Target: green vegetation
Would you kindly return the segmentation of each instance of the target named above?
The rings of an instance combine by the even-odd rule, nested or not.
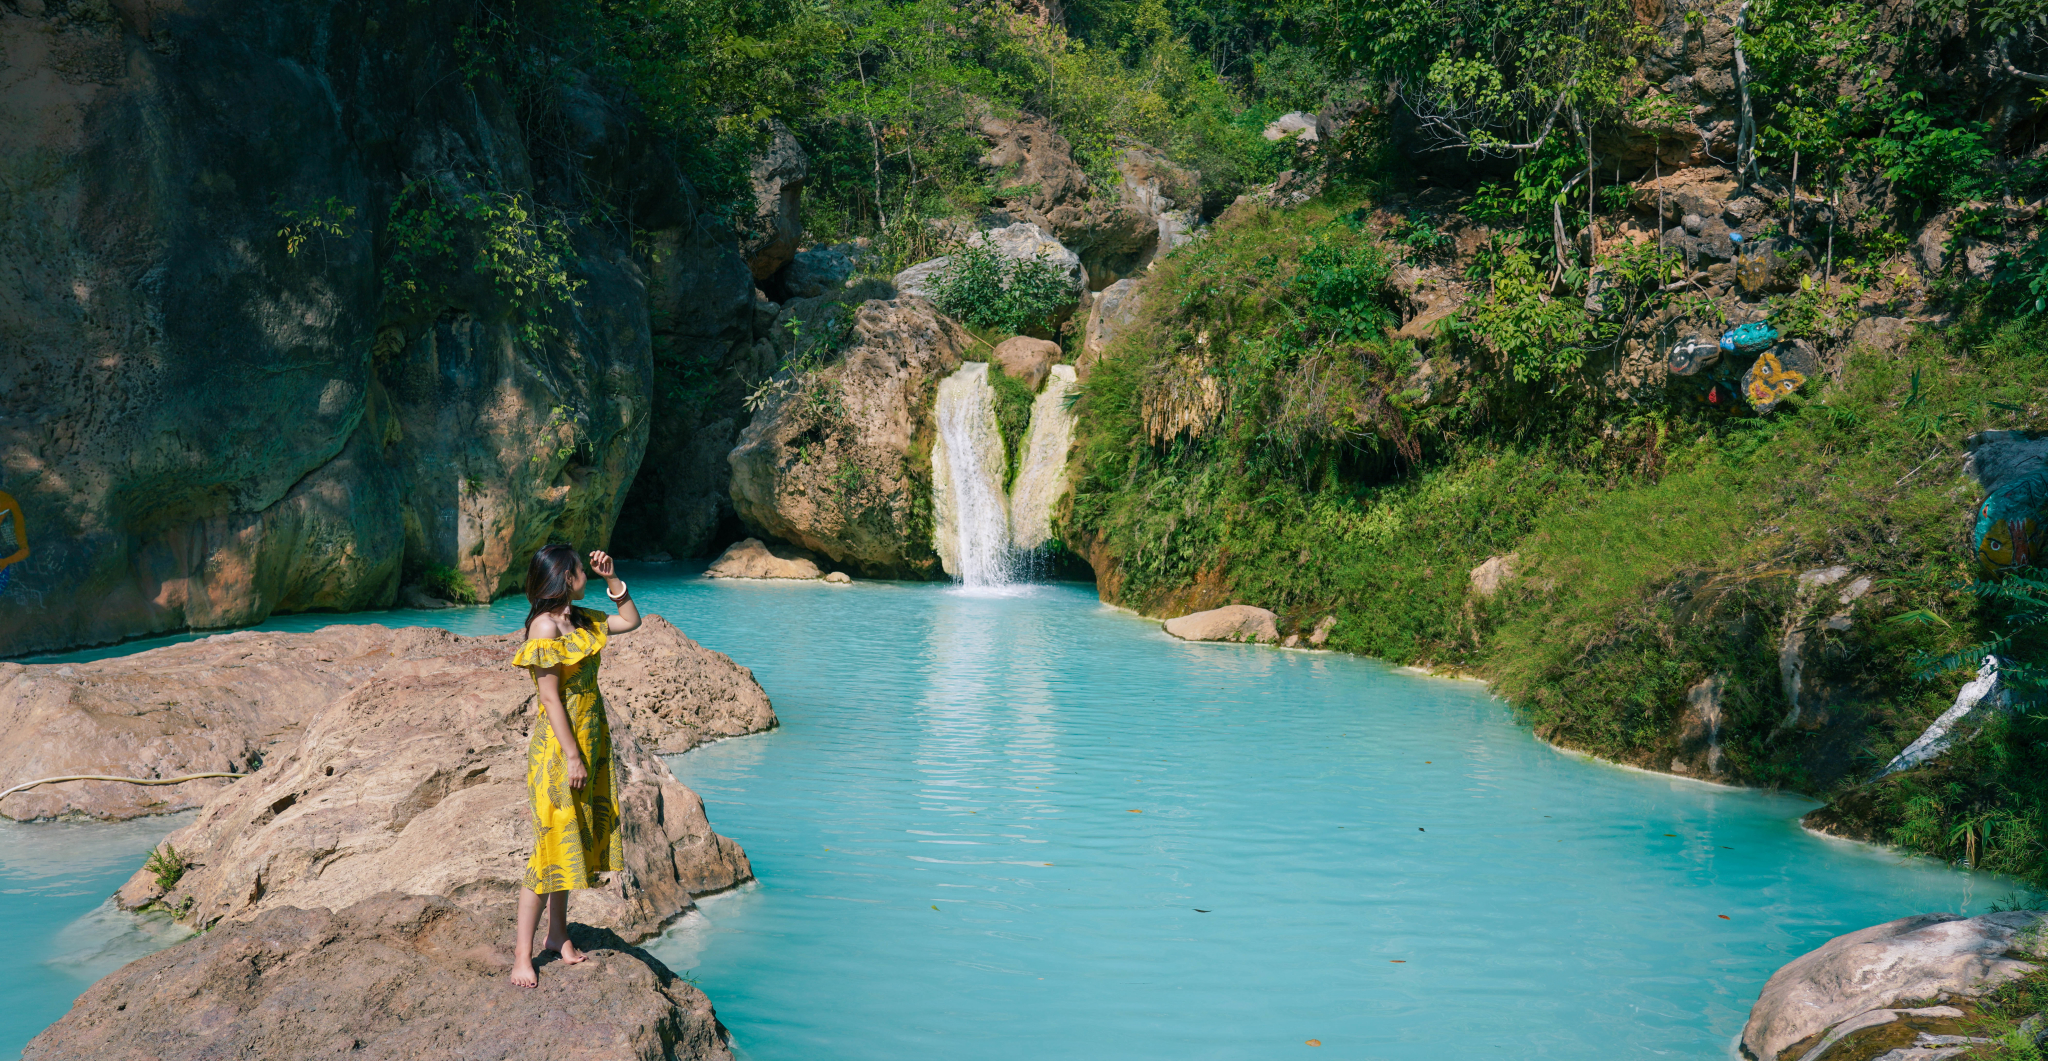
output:
[[[579,305],[574,296],[584,283],[570,274],[571,246],[567,219],[521,195],[500,192],[452,191],[435,182],[414,181],[392,201],[385,231],[388,248],[384,261],[384,282],[403,304],[425,310],[439,305],[448,295],[445,278],[470,273],[484,279],[514,311],[523,339],[536,345],[556,332],[554,314]]]
[[[1053,314],[1074,302],[1077,284],[1065,271],[1042,254],[1030,259],[1012,258],[981,241],[962,245],[933,279],[933,302],[938,308],[966,324],[1016,334],[1047,329]]]
[[[177,852],[172,844],[166,842],[151,852],[143,868],[153,874],[159,887],[167,892],[179,882],[188,866],[187,860]]]
[[[1034,394],[1025,382],[1007,374],[998,363],[990,361],[988,378],[994,393],[994,403],[997,422],[1007,456],[1007,468],[1004,485],[1007,490],[1022,466]]]
[[[481,603],[482,599],[470,578],[454,568],[438,564],[425,566],[418,576],[418,583],[425,592],[431,596],[457,604],[470,605]]]
[[[1849,350],[1837,376],[1810,385],[1774,417],[1734,416],[1679,395],[1620,405],[1599,396],[1565,350],[1617,325],[1548,295],[1515,250],[1478,260],[1492,287],[1451,330],[1459,356],[1422,357],[1388,332],[1388,266],[1420,251],[1405,239],[1415,224],[1377,222],[1368,201],[1339,194],[1292,211],[1241,210],[1153,271],[1143,322],[1096,368],[1082,396],[1080,473],[1067,533],[1107,544],[1127,603],[1165,609],[1190,585],[1212,585],[1281,613],[1283,629],[1306,629],[1325,613],[1340,617],[1331,642],[1342,649],[1488,675],[1548,739],[1658,768],[1677,755],[1687,690],[1712,676],[1723,681],[1722,767],[1735,778],[1826,793],[1874,772],[1946,706],[1986,646],[2035,660],[2041,648],[1971,586],[1975,560],[1959,530],[1972,498],[1953,458],[1965,433],[2030,424],[2048,396],[2048,321],[2008,318],[1999,291],[1980,292],[1955,327],[1895,352]],[[1942,763],[1862,790],[1844,812],[1858,828],[1913,849],[2048,881],[2040,840],[2048,837],[2048,720],[2026,715],[1996,726]],[[1813,626],[1809,689],[1836,690],[1831,721],[1788,726],[1777,656],[1785,630]],[[1797,573],[1837,563],[1878,578],[1878,590],[1845,608],[1824,594],[1798,593]],[[1471,597],[1467,572],[1487,558],[1512,553],[1517,577],[1489,602]],[[1658,295],[1654,271],[1638,285],[1641,307],[1610,298],[1609,314],[1691,311]],[[1479,197],[1466,207],[1511,221],[1513,196]],[[1449,403],[1423,393],[1455,374],[1469,390]],[[1578,332],[1533,315],[1559,307],[1582,313]],[[1817,629],[1837,611],[1849,612],[1855,636]],[[1614,263],[1622,293],[1636,264]],[[1932,621],[1887,622],[1908,612]]]

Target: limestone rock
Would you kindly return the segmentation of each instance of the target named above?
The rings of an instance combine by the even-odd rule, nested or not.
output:
[[[380,1059],[491,1058],[530,1061],[568,1057],[598,1061],[731,1061],[726,1037],[705,994],[615,934],[572,923],[572,935],[591,957],[577,967],[550,960],[539,967],[540,985],[530,991],[510,987],[509,919],[502,910],[481,916],[447,900],[386,892],[336,911],[279,907],[243,924],[225,926],[128,964],[87,989],[64,1017],[30,1042],[23,1056],[34,1061],[191,1061],[235,1056],[290,1061],[346,1055]]]
[[[1456,316],[1465,304],[1463,299],[1455,296],[1446,296],[1426,306],[1395,332],[1397,338],[1414,340],[1420,343],[1429,343],[1437,337],[1439,325],[1444,321]]]
[[[1757,252],[1745,253],[1737,265],[1737,281],[1745,293],[1754,296],[1772,293],[1785,293],[1799,290],[1801,282],[1816,266],[1812,253],[1803,247],[1789,244],[1781,247],[1767,247]]]
[[[781,357],[772,340],[783,332],[760,321],[753,277],[735,236],[719,218],[703,213],[689,232],[658,239],[647,291],[658,371],[651,397],[653,409],[645,456],[621,512],[611,547],[619,554],[665,552],[675,556],[703,556],[728,538],[735,520],[730,493],[730,470],[725,457],[749,417],[744,399],[777,365]],[[710,374],[711,392],[692,396],[676,377],[677,366],[700,366]]]
[[[442,610],[456,607],[452,602],[433,596],[417,585],[408,585],[401,591],[399,602],[403,607],[416,610]]]
[[[801,194],[808,175],[808,157],[786,126],[777,120],[769,121],[770,144],[762,157],[755,162],[750,174],[754,199],[752,216],[743,222],[741,252],[755,281],[765,281],[791,261],[801,240]]]
[[[829,584],[840,585],[850,585],[853,581],[851,577],[844,572],[839,572],[835,571],[828,574],[823,577],[822,581]]]
[[[296,744],[278,747],[259,771],[212,796],[194,821],[166,839],[194,864],[166,895],[148,871],[140,869],[119,894],[124,907],[161,901],[194,927],[243,920],[280,907],[345,907],[387,890],[447,897],[459,906],[500,917],[512,907],[532,845],[524,770],[528,737],[539,711],[530,675],[509,665],[517,635],[470,639],[442,631],[420,631],[429,648],[357,685],[310,718]],[[738,845],[712,831],[699,798],[675,779],[653,748],[680,750],[709,739],[768,727],[774,719],[750,674],[690,642],[666,622],[650,618],[642,630],[616,639],[606,650],[600,677],[613,733],[627,867],[605,887],[577,893],[575,918],[637,942],[691,907],[691,896],[729,887],[751,877],[748,861]],[[701,691],[706,670],[724,675],[723,699]],[[677,666],[672,657],[692,650],[699,666]],[[321,634],[309,634],[302,650],[314,653]]]
[[[1041,118],[1024,114],[1012,120],[984,114],[977,126],[989,149],[979,162],[996,174],[996,198],[1002,214],[1041,226],[1077,254],[1095,289],[1137,273],[1188,238],[1200,206],[1200,175],[1173,163],[1160,153],[1138,145],[1126,149],[1117,161],[1118,183],[1114,189],[1095,188],[1072,155],[1069,143]]]
[[[1319,138],[1315,116],[1302,112],[1289,112],[1270,122],[1263,131],[1262,136],[1269,141],[1278,141],[1294,138],[1307,142],[1316,142]]]
[[[391,668],[440,652],[441,631],[363,625],[330,627],[316,634],[236,632],[90,663],[34,665],[0,663],[0,731],[10,735],[0,746],[0,778],[17,780],[85,773],[161,778],[210,771],[242,772],[285,753],[296,742],[301,726],[329,702]],[[41,787],[5,797],[0,814],[20,821],[74,814],[115,820],[195,808],[231,783],[223,778],[155,788],[103,782],[75,782]]]
[[[1765,984],[1742,1035],[1742,1049],[1759,1061],[1798,1061],[1789,1047],[1817,1037],[1862,1015],[1944,996],[1976,997],[2039,967],[2009,955],[2019,950],[2034,958],[2043,957],[2036,927],[2045,915],[2039,912],[2017,911],[1967,918],[1941,913],[1916,915],[1840,936],[1780,968]]]
[[[1325,643],[1338,621],[1337,617],[1333,614],[1322,617],[1316,624],[1307,638],[1307,643],[1312,646],[1319,647]]]
[[[1880,771],[1873,780],[1911,769],[1938,758],[1959,740],[1967,740],[1979,730],[1988,718],[2009,710],[2011,705],[2010,691],[2001,677],[1999,658],[1987,654],[1980,666],[1977,677],[1963,686],[1952,705]]]
[[[1894,317],[1869,317],[1857,321],[1850,331],[1849,341],[1852,346],[1890,352],[1902,349],[1913,335],[1913,324],[1903,319]]]
[[[1279,641],[1276,614],[1266,609],[1245,605],[1228,605],[1220,608],[1193,613],[1167,620],[1164,625],[1166,632],[1182,640],[1197,641],[1225,641],[1270,643]]]
[[[32,550],[0,595],[0,643],[10,655],[183,629],[251,624],[277,612],[391,606],[408,559],[456,566],[493,594],[510,590],[531,550],[554,539],[603,545],[646,443],[651,357],[645,288],[620,227],[578,226],[565,265],[583,309],[561,317],[562,339],[540,351],[524,340],[510,300],[483,271],[423,264],[418,304],[391,296],[372,243],[395,193],[407,188],[418,206],[492,192],[553,208],[552,188],[582,188],[620,205],[636,231],[669,232],[690,222],[696,199],[663,145],[628,137],[619,101],[564,84],[559,153],[530,146],[513,96],[470,93],[452,60],[451,23],[434,4],[379,8],[380,36],[296,4],[225,0],[175,14],[177,44],[137,31],[149,8],[8,5],[0,38],[10,88],[0,95],[0,171],[38,175],[10,197],[0,232],[0,486],[20,501]],[[288,246],[281,209],[339,227]],[[558,160],[543,180],[536,152]]]
[[[729,547],[704,573],[708,578],[784,579],[814,580],[820,577],[819,567],[809,559],[779,557],[759,539],[747,538]]]
[[[918,529],[917,483],[928,480],[930,417],[937,382],[958,367],[968,335],[922,298],[864,302],[854,313],[847,345],[839,360],[800,380],[756,414],[729,455],[734,507],[744,524],[874,577],[928,577],[938,569],[927,531]]]
[[[1095,363],[1099,361],[1115,338],[1136,324],[1142,308],[1142,286],[1140,280],[1124,279],[1110,285],[1099,293],[1092,301],[1084,335],[1083,348],[1076,365],[1079,378],[1085,382]]]
[[[845,287],[852,275],[862,248],[854,243],[815,247],[798,252],[777,277],[787,298],[809,298],[827,296]]]
[[[1470,571],[1469,576],[1473,593],[1482,599],[1492,599],[1506,583],[1512,580],[1515,574],[1514,567],[1518,560],[1518,554],[1491,557]]]
[[[1021,381],[1034,393],[1041,388],[1052,365],[1058,361],[1062,350],[1058,343],[1026,336],[1015,336],[997,345],[991,353],[991,360],[1001,367],[1004,374]]]

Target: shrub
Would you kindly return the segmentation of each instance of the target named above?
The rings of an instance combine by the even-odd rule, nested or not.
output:
[[[185,857],[178,853],[172,844],[165,842],[162,846],[152,852],[146,861],[144,868],[155,876],[158,886],[167,892],[178,883],[189,864]]]
[[[1073,301],[1075,293],[1070,275],[1041,254],[1031,259],[1010,258],[986,243],[971,243],[957,251],[933,280],[934,302],[942,311],[973,326],[1003,329],[1014,334],[1049,325],[1052,316]]]
[[[454,603],[468,605],[481,603],[481,598],[470,578],[454,568],[439,564],[426,567],[420,578],[421,587],[431,595]]]

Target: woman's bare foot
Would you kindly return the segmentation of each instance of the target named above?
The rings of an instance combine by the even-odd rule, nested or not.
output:
[[[537,986],[537,975],[530,960],[515,960],[510,978],[512,985],[527,988],[533,988]]]
[[[550,937],[543,942],[542,947],[543,951],[554,951],[559,954],[564,964],[573,965],[585,961],[587,956],[577,948],[565,933],[561,938]]]

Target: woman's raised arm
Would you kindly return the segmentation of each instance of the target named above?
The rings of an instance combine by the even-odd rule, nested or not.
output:
[[[607,618],[607,632],[613,634],[625,633],[637,629],[641,623],[641,617],[636,604],[632,601],[629,588],[615,573],[615,563],[612,557],[601,551],[593,551],[590,555],[591,570],[605,580],[607,587],[607,595],[618,610],[617,614]]]

